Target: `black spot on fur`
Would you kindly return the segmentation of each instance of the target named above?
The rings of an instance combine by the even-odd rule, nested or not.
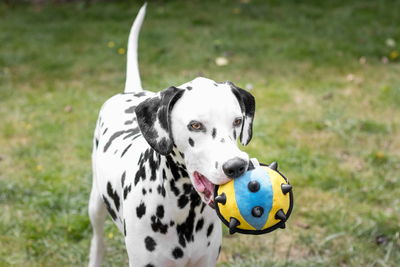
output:
[[[188,197],[185,195],[181,195],[178,200],[178,204],[179,208],[183,209],[188,203],[189,201]]]
[[[134,96],[137,97],[141,97],[146,95],[146,92],[142,91],[143,92],[135,93]]]
[[[188,195],[192,193],[192,191],[194,188],[192,184],[190,183],[185,183],[184,185],[183,183],[184,194]]]
[[[217,83],[213,83],[214,86],[218,87],[218,84]]]
[[[106,128],[103,132],[102,136],[103,135],[108,131],[108,128]]]
[[[180,152],[179,151],[180,156],[184,159],[185,156],[184,153]]]
[[[186,247],[186,242],[191,242],[194,240],[193,233],[194,227],[194,223],[196,218],[196,214],[195,210],[202,202],[200,196],[196,193],[198,192],[192,192],[190,196],[190,208],[188,214],[185,221],[181,224],[177,224],[176,228],[178,235],[178,239],[179,243],[182,247]]]
[[[133,100],[131,99],[127,99],[126,102],[131,102]]]
[[[184,177],[188,178],[189,176],[186,170],[187,169],[185,169],[181,167],[180,168],[181,176]]]
[[[162,219],[164,216],[164,207],[163,205],[159,205],[156,210],[156,214],[158,218]]]
[[[217,134],[216,128],[213,128],[212,133],[212,137],[215,138],[216,136],[216,132]]]
[[[237,134],[235,129],[233,132],[233,137],[235,141],[237,138]]]
[[[170,155],[166,156],[167,164],[167,166],[169,166],[173,176],[176,181],[180,179],[178,178],[182,178],[181,177],[179,173],[179,167]]]
[[[204,210],[204,209],[206,206],[206,205],[203,201],[202,206],[200,210],[200,214],[202,214]]]
[[[172,251],[172,254],[175,259],[182,258],[184,254],[181,248],[177,247]]]
[[[172,178],[170,181],[170,188],[172,192],[173,192],[175,196],[178,196],[180,194],[180,190],[176,187],[175,182]]]
[[[130,120],[128,120],[124,122],[124,125],[130,125],[131,124],[136,120],[134,119]]]
[[[153,231],[156,232],[160,232],[162,234],[166,234],[168,230],[168,224],[163,224],[160,219],[153,215],[151,218],[151,226]]]
[[[187,86],[186,89],[188,90],[192,90],[192,87],[191,86]]]
[[[136,106],[132,106],[128,108],[125,110],[125,113],[129,114],[130,113],[134,113],[136,108]]]
[[[156,159],[154,159],[155,155],[155,151],[153,149],[149,149],[148,160],[149,166],[151,171],[150,178],[151,181],[155,181],[157,178],[157,177],[156,173],[159,166],[159,161]]]
[[[142,201],[139,206],[136,209],[136,213],[138,218],[140,219],[146,212],[146,207],[144,203]]]
[[[114,221],[117,219],[117,216],[114,210],[112,209],[110,204],[106,197],[103,194],[103,200],[106,206],[106,208],[108,212]]]
[[[146,267],[156,267],[152,264],[150,263],[146,265],[144,266]]]
[[[198,221],[196,225],[195,231],[197,232],[200,231],[203,227],[204,223],[204,219],[202,218],[199,220]]]
[[[133,128],[132,130],[131,128],[129,134],[128,134],[122,139],[125,140],[132,136],[136,135],[133,139],[133,140],[139,136],[141,136],[140,131],[140,129],[138,128]]]
[[[129,144],[124,150],[121,155],[121,159],[124,155],[132,145],[133,144]]]
[[[146,249],[151,252],[155,250],[157,244],[156,243],[154,239],[149,236],[147,236],[144,240]]]
[[[126,223],[124,218],[123,222],[124,236],[126,236]]]
[[[190,137],[188,141],[191,146],[194,147],[194,140],[191,138]]]
[[[215,169],[218,169],[218,162],[216,160],[215,165]]]
[[[207,236],[208,238],[211,234],[213,230],[214,225],[211,223],[208,228],[207,231]]]
[[[207,247],[211,246],[210,245],[210,242],[208,241]]]
[[[126,199],[128,195],[131,191],[132,187],[131,183],[130,185],[125,187],[123,193],[124,197],[124,201]]]
[[[125,170],[121,177],[121,186],[123,189],[124,185],[126,176],[126,173]]]
[[[110,182],[108,182],[107,185],[107,193],[110,198],[114,200],[113,201],[117,210],[118,211],[119,211],[120,205],[120,199],[118,194],[117,191],[114,191]]]
[[[223,138],[219,141],[222,143],[226,142],[225,141],[225,139]]]
[[[164,198],[166,195],[166,191],[163,185],[159,185],[158,184],[157,189],[158,194],[162,195]]]
[[[146,189],[143,188],[142,190],[142,194],[145,195],[146,195],[147,192]]]
[[[111,136],[106,144],[105,144],[103,152],[106,152],[114,140],[120,136],[126,133],[131,133],[135,131],[139,132],[139,129],[137,128],[133,129],[132,129],[120,131],[116,132],[113,134]]]
[[[96,150],[98,147],[99,141],[96,137],[95,142]]]
[[[136,173],[134,181],[134,185],[136,186],[141,178],[143,179],[141,180],[144,180],[146,176],[146,172],[144,164],[144,160],[142,158],[139,162],[139,168],[137,172]]]
[[[174,227],[175,222],[171,220],[170,223],[171,228],[173,225]]]

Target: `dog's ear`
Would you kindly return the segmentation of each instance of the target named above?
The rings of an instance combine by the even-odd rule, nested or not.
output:
[[[240,140],[242,145],[247,145],[252,138],[252,131],[253,123],[255,112],[255,100],[253,96],[247,91],[236,86],[230,82],[226,82],[231,86],[233,94],[235,95],[241,107],[243,115],[243,120],[242,127],[240,135]]]
[[[172,151],[174,142],[172,137],[170,115],[172,109],[177,100],[182,96],[184,90],[175,87],[171,87],[162,91],[157,95],[146,100],[139,104],[135,110],[136,115],[139,127],[145,139],[154,150],[163,155],[167,155]]]

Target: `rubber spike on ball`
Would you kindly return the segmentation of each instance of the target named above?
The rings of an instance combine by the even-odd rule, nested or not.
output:
[[[278,167],[278,163],[274,161],[274,162],[271,163],[268,167],[276,171],[277,171]]]
[[[224,205],[226,204],[226,197],[225,193],[222,193],[222,194],[215,197],[215,201],[218,203],[220,203]]]
[[[292,186],[289,184],[283,184],[281,185],[282,193],[285,195],[292,190]]]
[[[236,218],[232,217],[230,218],[229,227],[229,232],[230,234],[234,234],[236,232],[236,228],[239,224],[240,226],[240,223]]]
[[[279,219],[283,221],[287,221],[285,220],[287,219],[285,214],[281,208],[280,211],[279,209],[275,215],[275,219]]]

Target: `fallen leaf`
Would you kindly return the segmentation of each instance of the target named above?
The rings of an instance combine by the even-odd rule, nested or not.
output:
[[[387,38],[385,42],[388,47],[395,47],[396,45],[396,41],[394,39],[390,38]]]
[[[215,61],[216,65],[219,66],[225,66],[229,64],[229,60],[225,57],[217,57]]]
[[[68,113],[70,113],[72,110],[72,106],[68,105],[66,107],[65,105],[64,111]]]

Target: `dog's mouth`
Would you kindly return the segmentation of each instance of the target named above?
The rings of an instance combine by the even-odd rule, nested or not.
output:
[[[201,193],[203,197],[204,202],[210,206],[210,207],[214,208],[214,198],[213,194],[215,185],[208,179],[203,175],[196,171],[193,173],[194,181],[194,186],[197,192]]]

